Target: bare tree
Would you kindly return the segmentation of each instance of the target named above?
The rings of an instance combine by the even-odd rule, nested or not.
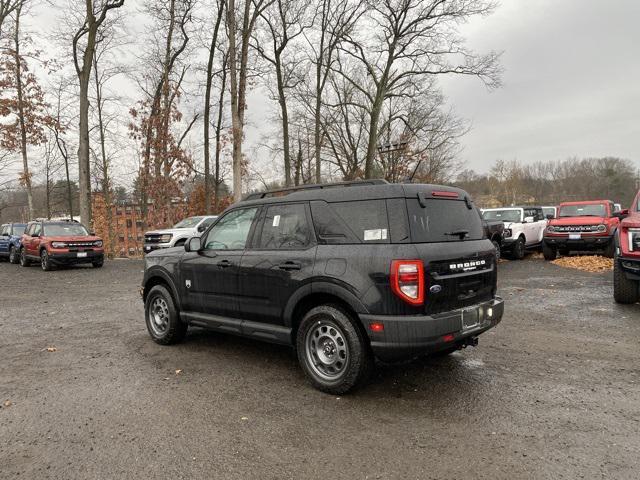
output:
[[[89,91],[91,76],[91,70],[93,65],[98,32],[104,23],[110,10],[122,7],[125,0],[85,0],[85,15],[83,23],[74,34],[72,42],[74,64],[79,83],[79,131],[78,154],[80,203],[80,215],[83,222],[87,225],[91,225],[91,187],[90,164],[89,113]]]
[[[380,120],[385,100],[395,97],[421,94],[416,88],[416,78],[447,74],[469,75],[479,77],[488,87],[496,87],[499,82],[498,54],[494,52],[484,55],[479,55],[466,48],[464,41],[457,32],[457,25],[473,16],[489,14],[492,10],[493,4],[485,0],[368,0],[366,6],[368,12],[365,25],[360,25],[359,32],[371,32],[370,38],[357,38],[349,36],[347,44],[341,47],[343,54],[361,61],[374,88],[368,89],[345,74],[346,79],[363,94],[369,106],[369,135],[365,161],[364,176],[370,179],[374,172],[374,163],[378,147],[378,137],[380,130]]]
[[[272,0],[240,0],[239,4],[234,0],[227,0],[227,8],[226,25],[229,49],[229,67],[233,147],[232,155],[233,169],[233,192],[235,201],[240,201],[242,197],[242,181],[243,161],[242,146],[244,133],[247,89],[248,65],[250,41],[258,18],[263,10],[274,1]]]

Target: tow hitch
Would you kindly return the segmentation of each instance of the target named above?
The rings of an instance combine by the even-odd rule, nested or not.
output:
[[[476,336],[466,338],[462,344],[461,343],[461,348],[474,347],[478,346],[478,337]]]

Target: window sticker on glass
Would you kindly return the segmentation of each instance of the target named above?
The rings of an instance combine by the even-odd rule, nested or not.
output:
[[[387,229],[372,229],[370,230],[364,230],[364,241],[368,241],[385,240],[387,239]]]
[[[275,215],[273,219],[272,227],[278,227],[280,222],[280,215]]]

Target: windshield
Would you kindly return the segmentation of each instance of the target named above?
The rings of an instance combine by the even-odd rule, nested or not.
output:
[[[74,224],[71,223],[67,224],[58,224],[44,225],[44,236],[59,236],[63,237],[72,236],[87,236],[88,233],[85,227],[79,224]]]
[[[466,201],[460,200],[428,199],[424,208],[420,204],[418,200],[408,199],[407,204],[411,229],[412,241],[417,243],[446,242],[469,240],[480,240],[485,236],[481,219],[476,208],[468,208]]]
[[[17,236],[21,236],[24,233],[26,226],[23,225],[21,226],[14,225],[13,228],[13,235]]]
[[[569,205],[561,206],[560,209],[559,217],[570,217],[587,216],[606,217],[606,206],[603,204],[586,204],[584,205]]]
[[[483,213],[483,218],[486,220],[497,220],[505,222],[521,222],[521,210],[517,209],[504,209],[500,210],[488,210]]]
[[[543,212],[546,218],[547,215],[551,215],[555,216],[556,212],[555,213],[555,208],[551,207],[543,207]]]
[[[204,217],[202,216],[197,216],[193,217],[189,217],[175,224],[173,228],[192,228],[196,226]]]

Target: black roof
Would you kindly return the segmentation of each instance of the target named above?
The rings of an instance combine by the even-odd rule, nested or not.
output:
[[[392,184],[380,179],[375,181],[342,182],[336,184],[312,185],[307,188],[299,188],[285,189],[248,195],[242,202],[232,205],[232,207],[276,203],[321,200],[329,202],[336,202],[362,200],[370,200],[394,198],[414,198],[419,194],[428,197],[439,197],[434,192],[445,192],[456,193],[461,200],[470,196],[464,191],[458,188],[448,186],[425,184]]]

